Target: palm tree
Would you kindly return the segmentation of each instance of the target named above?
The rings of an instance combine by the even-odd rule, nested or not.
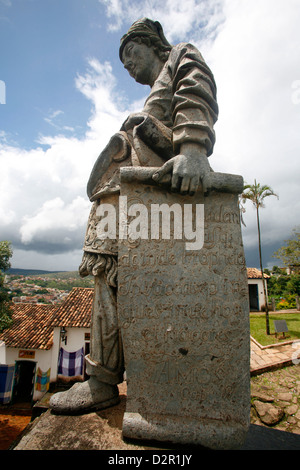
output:
[[[259,208],[264,208],[264,199],[269,196],[274,196],[278,197],[270,187],[266,185],[261,185],[254,180],[254,185],[245,184],[244,191],[241,196],[243,204],[247,199],[251,201],[256,209],[258,236],[259,253],[260,267],[262,275],[263,288],[264,292],[265,305],[266,319],[266,332],[268,336],[270,334],[268,302],[267,299],[265,281],[263,271],[262,261],[261,238],[260,227],[259,212]]]

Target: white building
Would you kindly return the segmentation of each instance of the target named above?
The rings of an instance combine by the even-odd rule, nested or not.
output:
[[[51,382],[56,382],[58,378],[62,377],[66,380],[84,380],[84,357],[89,351],[90,324],[93,293],[93,288],[74,288],[65,301],[60,305],[30,304],[13,304],[13,326],[4,330],[0,336],[0,403],[7,403],[11,401],[35,401],[41,398],[48,389]]]
[[[265,304],[262,275],[261,271],[256,268],[247,268],[248,286],[249,291],[249,295],[250,311],[260,311]],[[271,277],[264,273],[264,277],[266,281],[266,279]],[[265,281],[266,293],[267,295],[267,282]]]

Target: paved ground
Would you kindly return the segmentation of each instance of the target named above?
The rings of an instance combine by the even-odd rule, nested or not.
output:
[[[300,364],[296,365],[293,364],[276,370],[269,369],[265,372],[251,377],[251,423],[282,431],[299,435],[298,449],[300,450]]]
[[[266,346],[262,346],[251,337],[251,358],[250,363],[251,371],[251,375],[257,375],[267,371],[273,370],[277,368],[281,368],[288,365],[295,365],[300,363],[300,339],[292,341],[288,340],[284,341],[280,339],[277,344]],[[291,310],[273,311],[268,312],[271,314],[294,313],[300,313],[295,309]],[[260,314],[263,312],[258,312],[256,313]]]
[[[13,450],[114,450],[128,450],[132,451],[145,450],[169,452],[187,450],[177,445],[171,447],[167,444],[152,442],[135,441],[123,439],[122,434],[122,422],[126,404],[126,383],[119,385],[121,402],[117,405],[100,412],[77,416],[64,416],[54,415],[48,410],[34,420],[30,427],[20,441],[13,446]],[[251,423],[243,450],[300,450],[300,400],[299,396],[300,380],[300,365],[291,365],[291,366],[260,374],[251,378],[251,392],[254,407],[251,407]],[[271,426],[266,424],[270,416],[270,409],[265,413],[261,412],[261,406],[272,407],[273,412],[280,410],[282,416],[277,424]],[[196,457],[202,458],[201,447],[196,447],[193,451]],[[264,417],[264,421],[260,421],[260,415]],[[255,408],[260,413],[255,412]]]
[[[288,341],[268,346],[263,347],[251,337],[251,357],[250,361],[251,375],[256,375],[271,369],[272,370],[289,365],[300,363],[300,340],[296,341]]]

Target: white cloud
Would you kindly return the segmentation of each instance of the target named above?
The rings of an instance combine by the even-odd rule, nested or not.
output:
[[[221,0],[184,0],[166,0],[164,3],[159,0],[155,0],[144,2],[137,0],[99,0],[99,2],[105,5],[108,18],[112,18],[108,26],[109,31],[119,31],[125,24],[132,23],[138,19],[144,17],[159,21],[162,25],[165,33],[169,41],[178,40],[182,41],[187,39],[190,40],[196,36],[195,32],[196,30],[210,38],[216,34],[216,28],[223,20]]]
[[[284,239],[288,238],[293,227],[299,223],[300,204],[299,197],[299,167],[298,156],[300,145],[300,105],[296,105],[292,98],[292,85],[299,76],[298,60],[300,53],[300,39],[299,30],[300,12],[294,1],[283,4],[279,1],[262,0],[257,6],[246,0],[225,0],[224,5],[224,13],[226,20],[208,53],[207,60],[214,73],[218,89],[218,100],[220,108],[219,120],[216,126],[217,141],[211,163],[214,170],[242,174],[247,183],[252,184],[255,178],[261,183],[270,185],[279,196],[279,200],[273,197],[266,199],[266,207],[260,211],[262,235],[264,247],[282,244]],[[257,246],[257,237],[256,216],[251,204],[247,202],[244,217],[247,227],[243,229],[244,245],[251,248]],[[276,264],[276,260],[271,260],[271,265]]]
[[[89,131],[86,138],[100,140],[107,139],[108,132],[113,133],[118,131],[121,123],[127,118],[128,110],[125,109],[126,105],[122,100],[120,95],[116,91],[116,79],[113,73],[111,65],[108,61],[102,64],[95,59],[89,59],[89,69],[84,76],[80,74],[76,79],[76,86],[84,96],[92,102],[93,106],[93,113],[89,122],[88,121]]]
[[[49,115],[49,116],[44,118],[45,122],[46,122],[52,126],[57,129],[60,129],[60,126],[55,122],[55,118],[60,115],[63,114],[64,114],[62,110],[57,110],[55,111],[51,111]]]
[[[68,251],[66,255],[62,253],[51,253],[51,256],[47,253],[39,252],[35,249],[29,250],[14,248],[12,263],[12,268],[35,269],[39,269],[53,271],[65,271],[72,270],[76,271],[81,260],[82,256],[82,250],[78,249],[73,251]]]
[[[76,77],[76,86],[91,102],[91,117],[87,125],[87,131],[84,139],[70,138],[60,134],[54,137],[40,136],[38,148],[27,151],[4,141],[0,147],[1,187],[0,213],[1,217],[1,239],[7,238],[12,240],[15,253],[20,257],[20,249],[35,250],[40,253],[60,253],[73,251],[78,254],[83,243],[86,225],[91,205],[86,195],[86,183],[95,160],[108,141],[112,134],[118,130],[128,113],[115,91],[115,80],[109,63],[101,64],[95,60],[90,60],[87,74]],[[49,119],[54,119],[63,112],[59,110],[49,113]]]
[[[74,242],[74,232],[78,230],[82,233],[86,225],[86,216],[90,207],[90,202],[78,195],[70,204],[67,204],[59,197],[46,201],[34,216],[24,216],[22,220],[22,224],[20,228],[21,240],[25,245],[30,245],[34,246],[37,242],[46,242],[49,244],[64,245],[68,246]]]

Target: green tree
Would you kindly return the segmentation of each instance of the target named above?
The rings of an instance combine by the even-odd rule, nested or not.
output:
[[[296,275],[291,275],[290,278],[287,283],[286,288],[286,289],[289,294],[293,294],[299,296],[300,296],[300,274],[294,274]]]
[[[9,261],[12,256],[13,252],[12,250],[11,243],[8,241],[0,241],[0,269],[1,273],[7,270],[11,267],[10,261]]]
[[[10,302],[7,290],[4,286],[4,272],[10,268],[10,259],[13,253],[10,242],[6,241],[0,241],[0,332],[5,328],[9,327],[12,323]]]
[[[276,251],[273,256],[281,260],[285,267],[289,267],[291,271],[295,271],[296,273],[300,272],[300,227],[295,227],[292,232],[292,236],[287,240],[285,240],[286,245],[283,246]]]
[[[265,304],[266,320],[266,332],[268,336],[270,334],[269,317],[268,302],[266,293],[266,289],[265,280],[263,274],[262,252],[261,245],[261,235],[260,226],[259,209],[265,207],[264,202],[265,198],[270,196],[274,196],[278,197],[274,192],[270,186],[266,185],[262,185],[254,180],[254,185],[245,184],[244,189],[241,197],[244,204],[248,199],[252,202],[256,210],[258,236],[259,258],[263,284]]]

